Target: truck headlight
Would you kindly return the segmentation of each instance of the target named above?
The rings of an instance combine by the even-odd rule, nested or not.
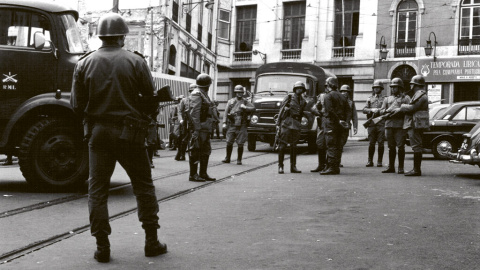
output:
[[[258,116],[257,115],[253,115],[251,118],[250,123],[253,124],[257,124],[258,122]]]
[[[308,119],[306,117],[302,117],[301,121],[301,125],[303,126],[307,126],[308,124]]]

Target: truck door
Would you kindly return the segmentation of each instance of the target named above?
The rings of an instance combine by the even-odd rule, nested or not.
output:
[[[33,96],[47,92],[53,92],[56,72],[56,60],[52,52],[48,41],[42,50],[35,50],[33,37],[36,32],[43,33],[48,40],[53,40],[53,36],[52,25],[46,15],[26,9],[14,8],[0,7],[0,74],[1,78],[0,87],[0,126],[3,128],[8,120],[21,103]]]

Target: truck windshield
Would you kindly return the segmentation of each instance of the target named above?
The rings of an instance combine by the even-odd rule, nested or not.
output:
[[[68,52],[75,54],[79,53],[82,54],[84,53],[84,49],[82,43],[79,29],[77,27],[74,17],[70,14],[63,14],[65,15],[61,15],[61,18],[65,33],[66,38],[68,43],[68,49],[67,47]]]
[[[300,81],[306,84],[307,93],[311,88],[313,84],[313,80],[306,77],[299,76],[285,75],[281,75],[267,75],[258,77],[255,89],[256,94],[264,92],[288,92],[292,90],[295,82]]]

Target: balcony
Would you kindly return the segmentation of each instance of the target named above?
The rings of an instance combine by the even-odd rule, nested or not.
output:
[[[471,55],[480,54],[480,39],[460,39],[458,43],[458,55]]]
[[[281,50],[281,59],[284,60],[297,59],[301,59],[301,49],[289,49],[287,50]]]
[[[334,47],[332,50],[333,58],[348,57],[354,57],[355,55],[355,46],[350,46],[346,47]]]
[[[416,42],[404,42],[402,43],[398,42],[400,43],[395,43],[395,52],[394,57],[415,57],[416,55],[415,51],[416,47]]]
[[[252,51],[248,51],[250,52],[234,52],[233,55],[233,61],[236,62],[251,62],[252,60]]]

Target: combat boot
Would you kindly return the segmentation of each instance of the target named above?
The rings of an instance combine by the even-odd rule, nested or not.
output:
[[[146,257],[152,257],[167,253],[167,245],[160,242],[159,242],[157,234],[157,229],[147,229],[145,230],[146,234],[146,238],[144,251]]]
[[[198,170],[198,164],[196,163],[190,158],[189,160],[190,170],[189,181],[198,182],[203,182],[206,180],[199,176],[197,172]]]
[[[228,145],[227,143],[226,152],[226,156],[224,160],[221,161],[224,163],[230,163],[231,161],[231,156],[233,149],[233,145]]]
[[[238,146],[237,153],[238,157],[237,158],[237,165],[242,165],[242,160],[244,149],[243,144],[242,146]]]
[[[109,236],[98,236],[97,238],[96,236],[96,241],[97,249],[94,254],[94,260],[95,258],[98,262],[105,263],[106,263],[110,261],[110,243],[108,237]]]
[[[318,165],[316,169],[310,171],[313,172],[320,172],[325,169],[325,154],[326,156],[325,150],[321,149],[318,149],[317,154],[318,152]]]
[[[278,173],[280,174],[284,174],[284,150],[281,148],[280,147],[278,154],[279,165],[278,166]]]
[[[378,152],[377,163],[377,167],[381,167],[384,165],[382,165],[384,150],[384,145],[382,144],[378,146]]]
[[[292,146],[291,145],[290,156],[290,164],[291,164],[290,168],[290,172],[293,173],[301,173],[301,171],[296,168],[296,157],[297,159],[296,152],[296,147]]]
[[[398,149],[398,169],[397,173],[400,174],[404,174],[404,165],[405,153],[405,149]]]
[[[421,176],[421,168],[422,152],[414,152],[414,169],[404,174],[406,176]]]
[[[200,177],[202,178],[206,181],[216,181],[216,178],[213,178],[208,175],[207,172],[208,163],[209,159],[209,155],[202,155],[200,158]]]
[[[375,146],[373,145],[374,146],[369,146],[368,151],[368,161],[366,165],[366,167],[372,167],[374,166],[373,159],[375,150]]]
[[[383,170],[382,173],[395,173],[395,166],[396,150],[394,149],[389,149],[389,164],[386,170]]]

